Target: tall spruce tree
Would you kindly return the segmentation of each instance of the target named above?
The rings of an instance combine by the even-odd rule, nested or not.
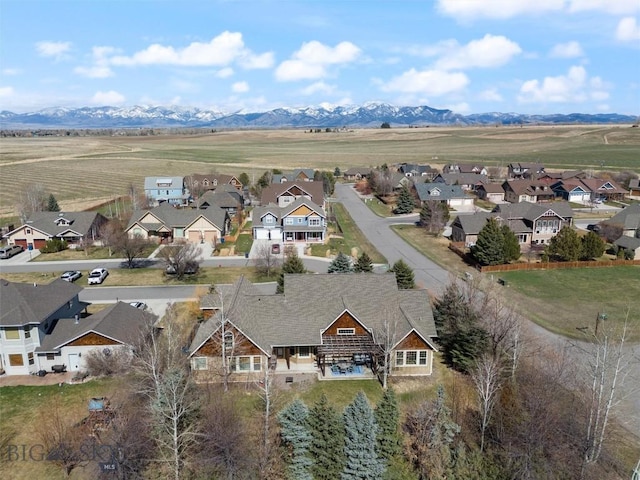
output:
[[[349,273],[353,271],[351,265],[351,261],[346,255],[341,252],[339,252],[335,259],[329,264],[328,269],[328,273]]]
[[[278,418],[281,428],[281,436],[285,446],[289,454],[289,463],[288,467],[289,477],[292,480],[312,480],[311,469],[313,463],[309,454],[309,450],[311,443],[311,435],[308,420],[309,412],[307,407],[300,399],[296,399],[278,414]]]
[[[369,273],[373,271],[373,265],[371,259],[366,252],[363,252],[358,258],[354,265],[353,270],[357,273]]]
[[[47,211],[52,212],[58,212],[61,210],[55,197],[52,193],[51,193],[48,198],[47,203]]]
[[[476,244],[472,247],[471,252],[474,258],[483,265],[496,265],[504,263],[504,237],[503,232],[497,220],[492,217],[487,220],[487,222],[478,234]]]
[[[375,441],[378,429],[373,412],[363,392],[359,392],[352,403],[346,407],[344,414],[345,436],[345,445],[344,449],[346,460],[346,464],[341,475],[341,480],[378,480],[385,470],[385,462],[379,458]]]
[[[394,213],[401,214],[405,214],[412,213],[415,207],[415,201],[409,189],[406,185],[403,185],[400,192],[398,196],[396,208]]]
[[[344,425],[342,416],[329,403],[324,393],[309,411],[309,425],[312,438],[309,453],[313,463],[311,471],[315,480],[333,480],[338,479],[345,465],[344,440]]]
[[[297,255],[297,251],[294,249],[287,252],[285,260],[283,263],[282,268],[277,280],[277,288],[276,293],[284,293],[284,274],[294,274],[305,273],[306,270],[302,261]]]
[[[581,258],[583,260],[591,260],[596,259],[602,256],[605,250],[605,244],[598,234],[590,230],[582,239]]]
[[[397,401],[394,390],[391,387],[384,391],[382,398],[375,409],[375,417],[378,427],[377,437],[378,451],[381,457],[385,458],[388,462],[401,452],[401,440],[398,429],[399,425],[399,411]]]
[[[564,226],[555,237],[551,238],[548,249],[549,254],[557,258],[562,261],[577,261],[581,256],[582,244],[580,238],[575,230],[568,226]]]
[[[503,225],[501,228],[503,236],[504,246],[504,252],[503,263],[507,263],[518,260],[521,255],[521,250],[518,238],[508,225]]]
[[[395,263],[389,271],[395,273],[396,277],[397,284],[399,289],[415,289],[415,282],[414,273],[412,269],[401,259]]]

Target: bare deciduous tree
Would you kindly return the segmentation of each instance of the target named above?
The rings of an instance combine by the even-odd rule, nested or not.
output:
[[[280,259],[277,255],[273,253],[271,245],[264,243],[257,247],[256,252],[255,267],[258,273],[269,278],[274,274],[275,274],[280,264]]]
[[[202,250],[197,244],[189,242],[181,245],[168,245],[163,247],[159,252],[158,257],[165,261],[167,271],[175,274],[177,278],[181,279],[188,273],[197,271],[201,262],[200,257]]]
[[[72,421],[62,413],[58,399],[55,399],[47,405],[46,414],[44,411],[37,423],[37,434],[47,453],[46,459],[60,466],[64,469],[67,476],[69,476],[75,467],[85,464],[88,460],[82,455],[81,446],[82,442],[86,440],[85,432],[81,429],[74,426]]]
[[[276,404],[278,392],[275,382],[275,372],[270,368],[266,366],[263,369],[261,379],[255,384],[258,390],[258,394],[262,402],[262,408],[263,422],[261,432],[261,443],[258,464],[261,478],[265,480],[272,478],[272,469],[274,465],[275,457],[274,453],[277,449],[279,444],[278,440],[278,436],[271,427],[274,421],[273,414],[275,410],[274,405]]]
[[[151,242],[140,234],[135,234],[132,236],[122,231],[111,240],[116,242],[112,244],[115,251],[124,256],[126,264],[128,268],[135,268],[137,260],[141,258],[143,254],[151,244]]]
[[[480,451],[484,452],[485,438],[486,431],[489,425],[495,404],[498,398],[498,393],[501,387],[502,381],[502,372],[503,368],[500,358],[485,353],[476,363],[475,367],[471,370],[470,375],[476,390],[480,417],[480,428],[481,434]]]
[[[397,336],[397,318],[392,314],[390,309],[385,309],[384,314],[384,320],[381,329],[375,332],[376,342],[379,346],[382,357],[382,385],[385,390],[388,388],[388,379],[392,363],[392,355],[394,347],[398,341]]]
[[[44,188],[41,184],[28,184],[18,196],[16,208],[23,223],[26,223],[27,219],[35,212],[41,212],[46,210],[48,199],[48,195]]]

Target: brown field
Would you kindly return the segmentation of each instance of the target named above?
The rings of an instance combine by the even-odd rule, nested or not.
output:
[[[269,168],[309,168],[332,170],[337,166],[344,170],[353,166],[371,166],[404,162],[431,164],[436,167],[452,162],[474,162],[503,167],[514,161],[540,161],[550,169],[578,168],[611,170],[638,169],[640,165],[637,152],[640,145],[640,129],[627,126],[590,126],[464,127],[445,127],[386,129],[364,129],[336,132],[311,133],[301,130],[228,131],[196,135],[162,135],[138,137],[45,137],[0,139],[0,216],[12,215],[20,191],[30,184],[37,183],[56,196],[63,209],[72,210],[89,208],[106,200],[125,193],[130,183],[142,189],[145,176],[219,172],[238,174],[245,172],[256,178]]]

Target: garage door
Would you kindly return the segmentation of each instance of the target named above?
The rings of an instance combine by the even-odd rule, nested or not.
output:
[[[17,239],[13,241],[15,244],[21,246],[25,249],[27,249],[27,240],[25,239]]]
[[[254,239],[259,240],[264,240],[268,239],[268,231],[265,229],[254,229]]]
[[[217,239],[216,231],[212,230],[206,230],[208,231],[204,231],[204,236],[205,242],[215,242]]]
[[[188,234],[188,241],[192,243],[199,243],[200,241],[200,232],[198,231],[189,231]]]
[[[46,240],[40,239],[35,239],[34,242],[34,247],[35,249],[39,249],[45,247],[46,245]]]

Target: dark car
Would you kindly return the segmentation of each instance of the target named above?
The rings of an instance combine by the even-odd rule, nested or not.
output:
[[[587,225],[587,230],[592,231],[597,233],[601,230],[601,226],[598,224],[591,224]]]
[[[275,254],[279,254],[281,250],[280,248],[280,244],[273,244],[271,248],[272,253]]]

